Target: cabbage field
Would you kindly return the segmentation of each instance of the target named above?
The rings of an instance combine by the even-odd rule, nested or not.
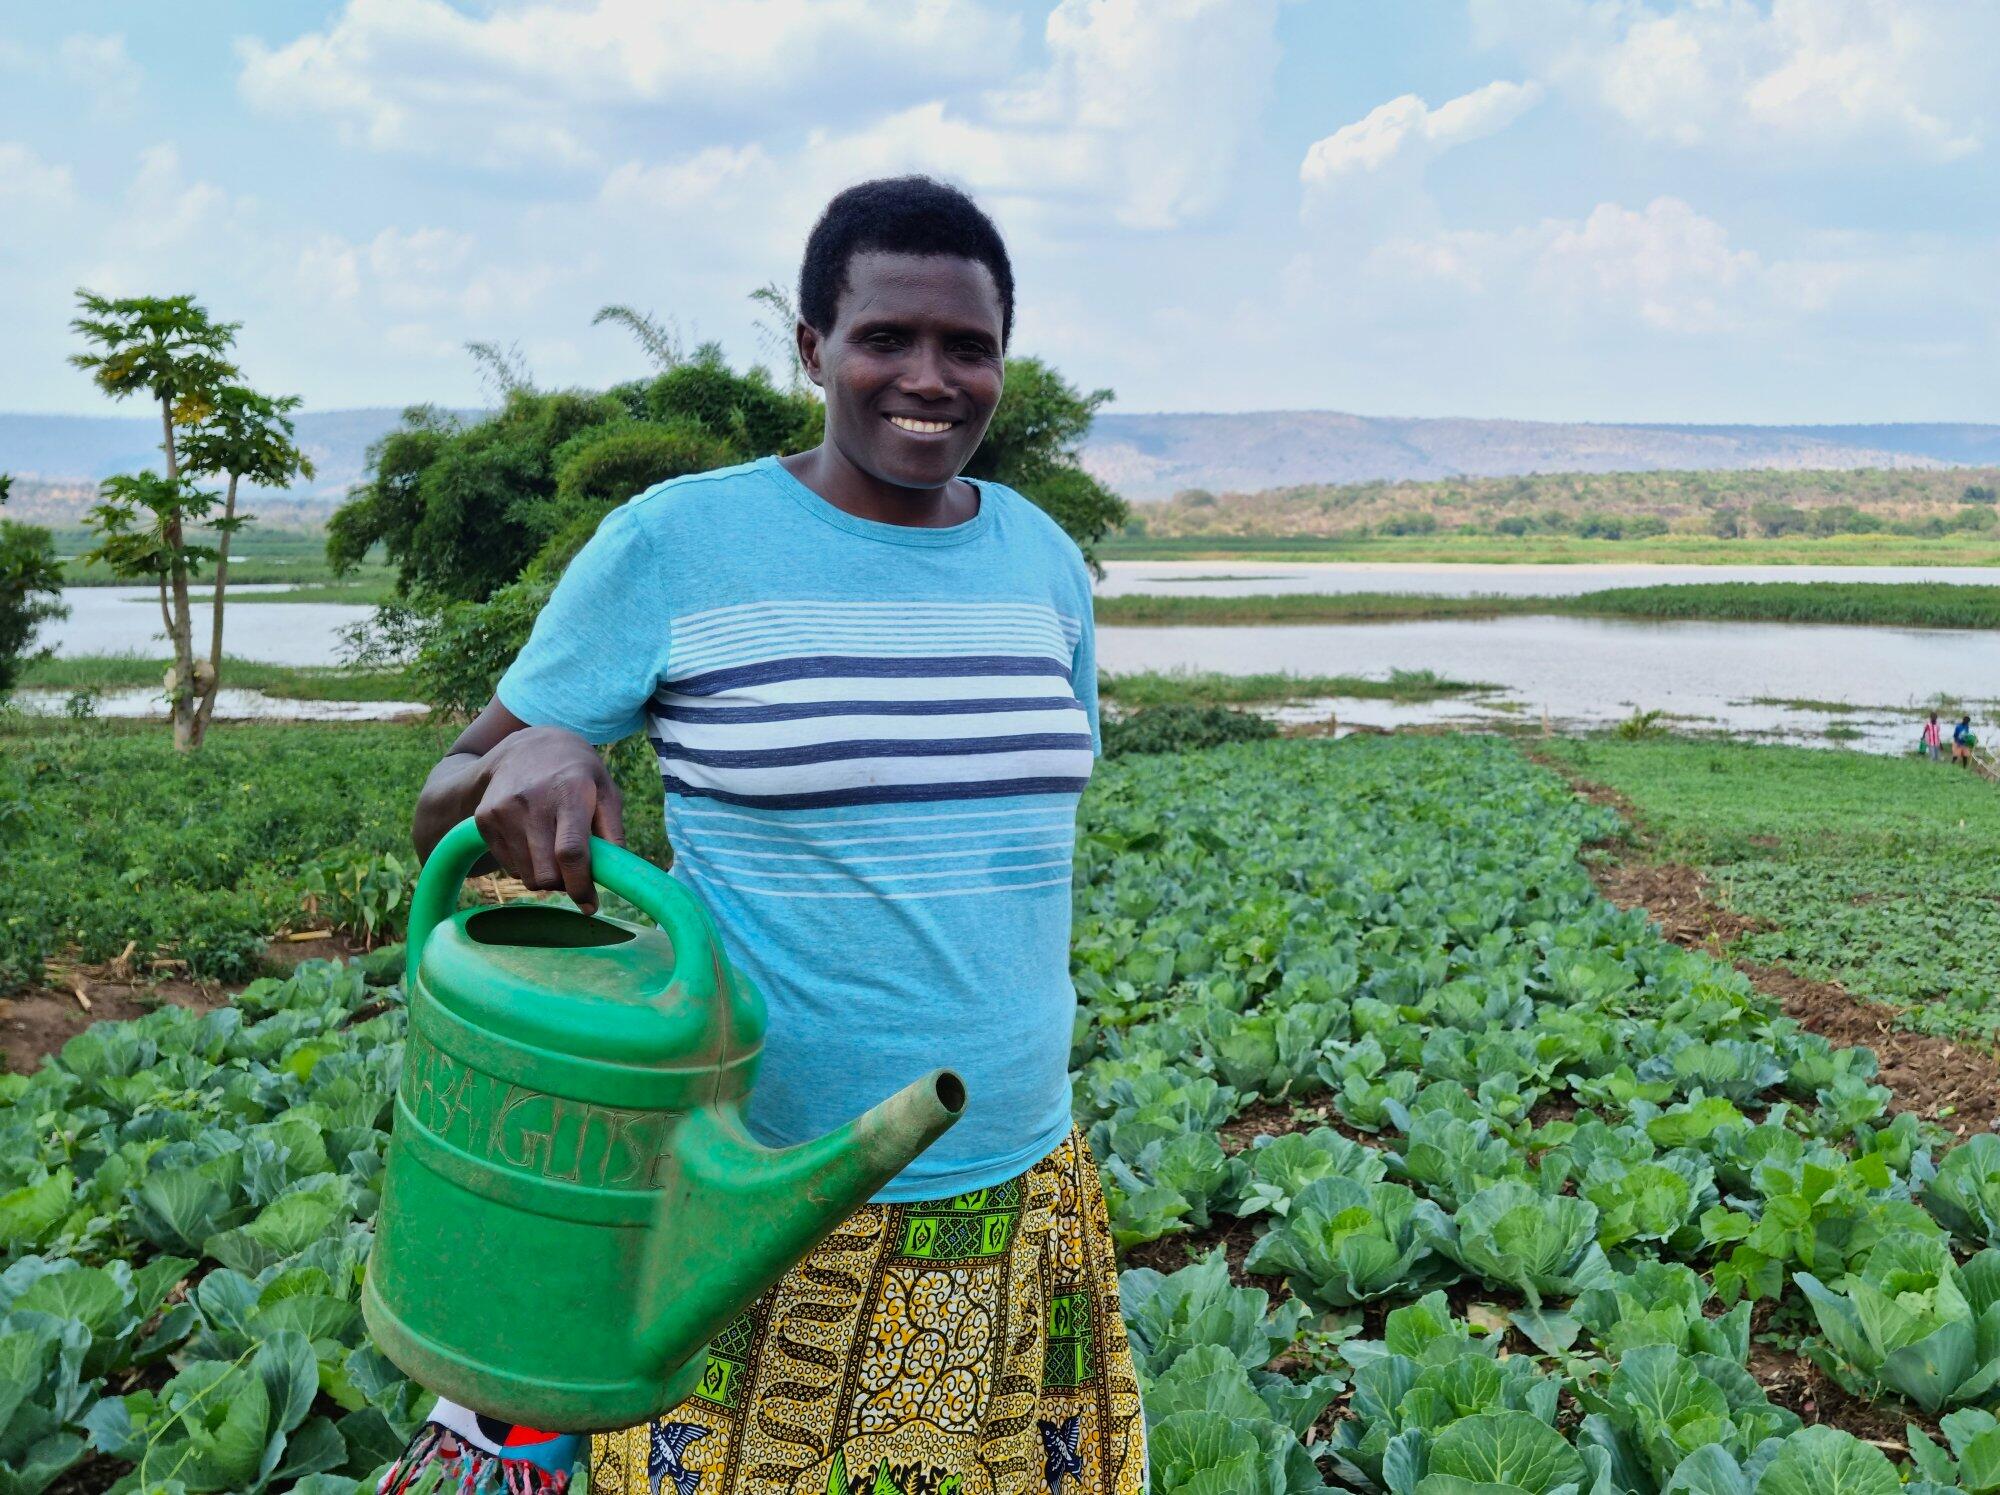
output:
[[[1154,1489],[1162,1495],[1301,1495],[1331,1486],[1392,1495],[1881,1495],[2000,1490],[2000,1139],[1982,1135],[1947,1152],[1944,1132],[1892,1107],[1870,1055],[1800,1031],[1727,964],[1678,947],[1595,892],[1578,852],[1619,829],[1615,818],[1493,738],[1254,742],[1105,763],[1087,799],[1077,858],[1075,1102],[1102,1163],[1125,1271],[1124,1306],[1145,1386]],[[356,1306],[404,1029],[400,994],[359,967],[315,963],[202,1017],[174,1008],[84,1033],[36,1075],[0,1077],[0,1491],[358,1491],[414,1427],[423,1398],[366,1344]]]

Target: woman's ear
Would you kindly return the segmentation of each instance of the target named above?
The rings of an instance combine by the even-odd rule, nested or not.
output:
[[[815,386],[824,386],[821,356],[822,344],[821,334],[801,318],[795,325],[795,341],[801,365],[807,377]]]

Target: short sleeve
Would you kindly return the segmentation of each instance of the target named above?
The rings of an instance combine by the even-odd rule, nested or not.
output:
[[[529,726],[560,726],[598,744],[618,740],[644,727],[644,710],[666,670],[672,612],[667,571],[656,555],[641,504],[635,503],[613,510],[569,565],[536,620],[530,638],[501,679],[496,693],[502,705]]]
[[[1094,620],[1091,608],[1087,604],[1082,615],[1080,636],[1073,652],[1071,668],[1073,692],[1085,710],[1088,718],[1093,754],[1101,756],[1102,748],[1099,709]]]

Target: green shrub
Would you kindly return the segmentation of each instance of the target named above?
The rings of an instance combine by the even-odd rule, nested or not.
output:
[[[1278,735],[1275,725],[1260,716],[1224,708],[1183,705],[1167,705],[1143,709],[1129,716],[1106,721],[1102,727],[1103,751],[1107,758],[1131,754],[1182,752],[1210,748],[1228,743],[1266,739]]]

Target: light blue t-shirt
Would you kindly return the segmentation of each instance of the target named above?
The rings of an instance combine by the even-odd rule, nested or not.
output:
[[[1047,515],[1007,487],[981,481],[977,516],[947,529],[869,522],[833,507],[770,459],[660,484],[610,514],[567,570],[497,692],[515,716],[605,743],[644,729],[661,761],[674,869],[712,911],[730,956],[766,995],[771,1025],[745,1125],[773,1147],[818,1137],[940,1065],[961,1073],[969,1096],[962,1120],[876,1198],[886,1202],[940,1198],[1005,1181],[1055,1149],[1071,1126],[1067,1064],[1075,1002],[1068,964],[1075,810],[1099,741],[1089,573],[1076,547]]]

